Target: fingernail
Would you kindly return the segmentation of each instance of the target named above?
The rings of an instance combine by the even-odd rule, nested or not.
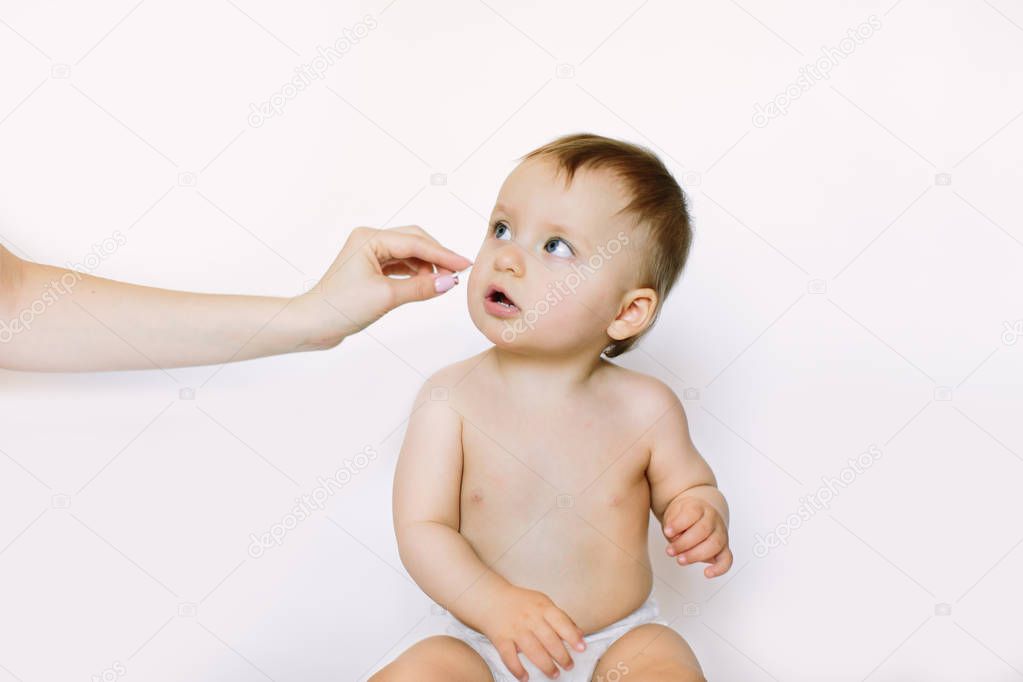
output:
[[[576,645],[576,649],[579,651],[584,651],[585,649],[585,645],[584,643],[580,643]]]
[[[670,557],[675,555],[675,551],[673,547],[669,546],[667,548],[667,553]]]
[[[448,275],[440,276],[435,279],[435,290],[439,293],[443,293],[454,287],[458,282],[457,274]]]
[[[675,533],[672,527],[668,526],[669,527],[665,527],[664,531],[666,535],[671,536]]]
[[[684,564],[686,563],[686,559],[683,554],[678,557],[678,563],[680,564]]]

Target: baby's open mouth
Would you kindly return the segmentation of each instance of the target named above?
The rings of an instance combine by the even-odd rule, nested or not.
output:
[[[501,289],[493,285],[488,288],[485,298],[485,307],[494,314],[501,316],[505,316],[518,313],[519,309],[509,296]]]

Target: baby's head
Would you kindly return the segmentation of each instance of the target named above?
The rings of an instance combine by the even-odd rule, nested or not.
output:
[[[565,135],[525,155],[503,183],[490,219],[487,234],[475,260],[468,284],[469,310],[475,325],[496,345],[516,352],[551,355],[571,355],[592,350],[613,357],[627,351],[652,324],[687,261],[692,235],[684,192],[654,153],[636,145],[592,134]]]

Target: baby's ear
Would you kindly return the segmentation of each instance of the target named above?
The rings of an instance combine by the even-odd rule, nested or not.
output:
[[[619,341],[638,335],[646,329],[653,321],[657,307],[658,299],[657,291],[650,288],[641,288],[628,291],[623,297],[618,314],[607,330],[608,335],[614,340]]]

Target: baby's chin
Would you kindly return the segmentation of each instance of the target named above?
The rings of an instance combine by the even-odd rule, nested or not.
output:
[[[494,317],[479,306],[469,305],[470,317],[477,328],[492,344],[504,348],[513,348],[529,330],[519,331],[519,327],[526,327],[522,316],[505,320]]]
[[[584,352],[585,348],[578,338],[566,337],[557,330],[541,325],[536,322],[532,323],[523,315],[507,319],[500,319],[491,315],[484,310],[470,306],[470,316],[477,329],[492,343],[499,348],[523,355],[549,357]]]

